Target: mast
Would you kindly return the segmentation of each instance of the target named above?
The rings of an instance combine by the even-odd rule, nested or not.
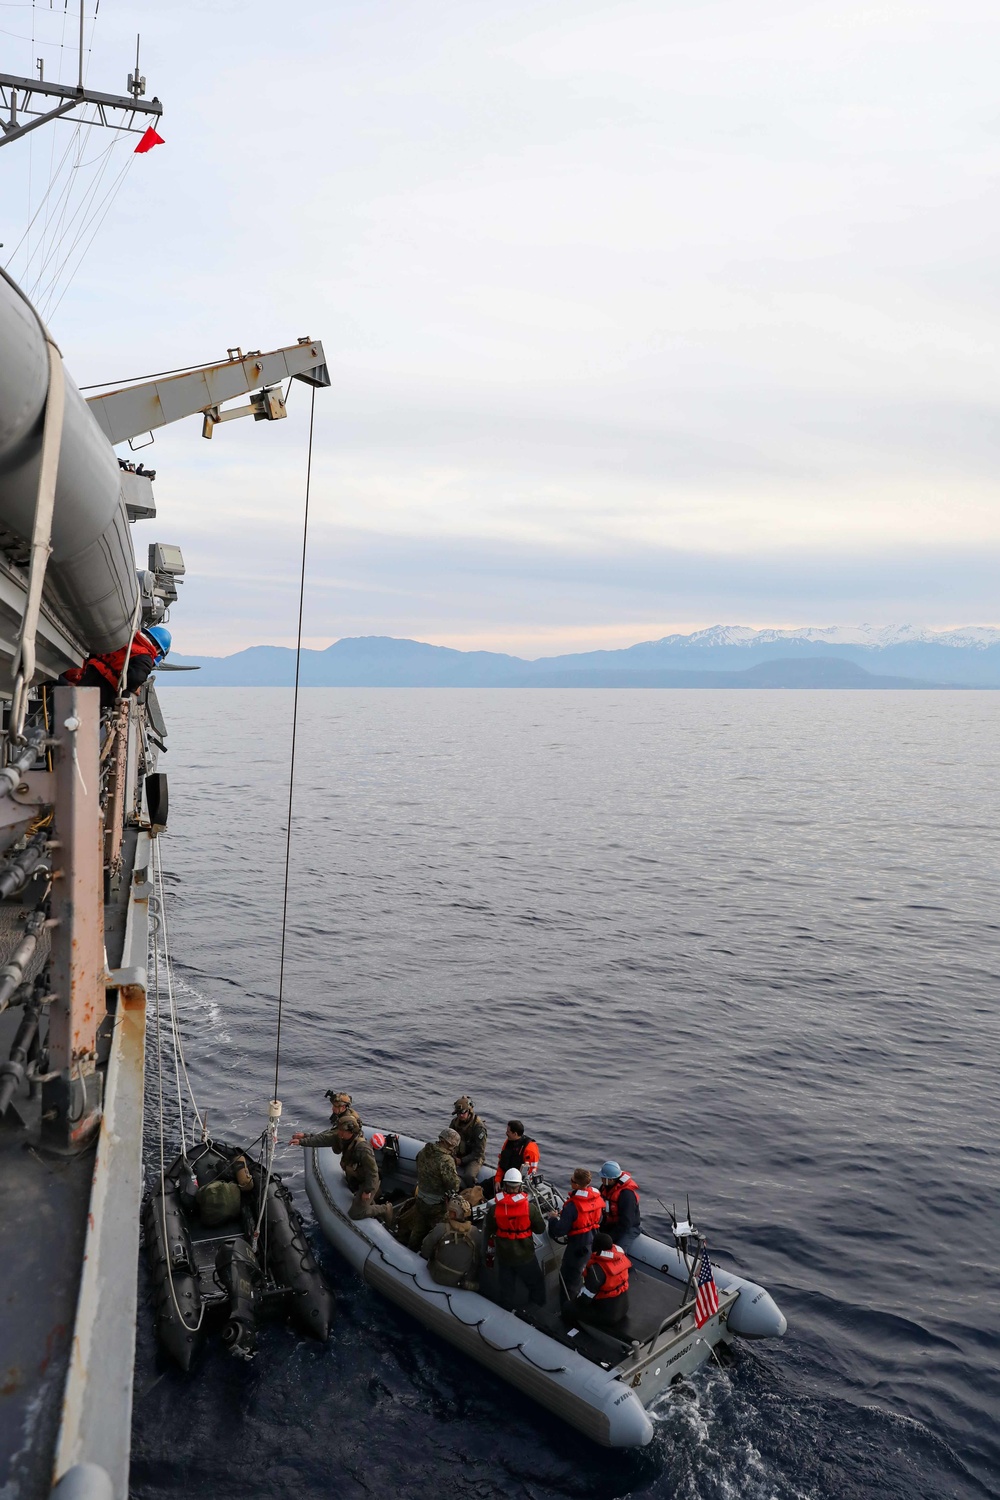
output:
[[[109,94],[88,88],[84,81],[84,40],[85,0],[79,2],[78,78],[75,85],[46,82],[40,61],[38,79],[0,72],[0,148],[54,120],[64,118],[73,123],[98,126],[140,135],[164,112],[159,98],[144,99],[146,83],[139,70],[139,35],[137,39],[135,72],[129,74],[126,95]],[[95,106],[95,113],[91,116],[87,106]]]

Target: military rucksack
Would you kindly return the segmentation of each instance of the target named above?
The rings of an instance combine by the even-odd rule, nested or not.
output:
[[[208,1227],[218,1227],[239,1215],[241,1207],[242,1197],[240,1190],[236,1183],[218,1179],[199,1188],[196,1201],[202,1223]]]
[[[429,1267],[433,1279],[441,1285],[459,1287],[464,1282],[475,1279],[477,1267],[477,1250],[468,1233],[449,1229],[436,1244],[431,1255]]]

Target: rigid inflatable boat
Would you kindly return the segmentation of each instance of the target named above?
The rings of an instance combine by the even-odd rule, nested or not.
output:
[[[206,1140],[176,1158],[144,1205],[143,1220],[146,1253],[152,1280],[157,1335],[163,1349],[187,1372],[213,1327],[220,1328],[223,1341],[234,1353],[249,1359],[255,1351],[257,1321],[270,1313],[286,1314],[298,1331],[322,1341],[327,1339],[335,1303],[306,1239],[302,1221],[282,1181],[230,1145]],[[251,1179],[243,1194],[233,1180],[233,1164],[241,1163]]]
[[[764,1288],[714,1267],[719,1309],[701,1328],[696,1327],[690,1265],[680,1250],[642,1234],[628,1252],[632,1262],[628,1318],[615,1334],[589,1325],[568,1331],[560,1315],[559,1270],[564,1247],[546,1235],[535,1235],[536,1251],[546,1276],[547,1305],[518,1315],[498,1307],[496,1267],[481,1266],[478,1293],[438,1285],[421,1255],[404,1247],[375,1219],[353,1221],[347,1216],[352,1195],[335,1154],[329,1148],[305,1148],[305,1176],[308,1195],[325,1236],[370,1286],[599,1444],[615,1448],[643,1446],[651,1440],[654,1429],[647,1409],[665,1389],[712,1358],[713,1349],[737,1335],[750,1338],[778,1337],[786,1331],[786,1320]],[[375,1149],[385,1197],[398,1202],[413,1192],[416,1181],[415,1159],[424,1142],[365,1127],[365,1133]],[[537,1173],[531,1186],[543,1213],[558,1211],[561,1199]],[[479,1180],[488,1182],[492,1174],[485,1168]],[[485,1215],[485,1204],[474,1212],[474,1218]]]

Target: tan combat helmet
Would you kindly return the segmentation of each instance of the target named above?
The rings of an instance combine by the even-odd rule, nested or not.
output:
[[[452,1152],[461,1145],[461,1136],[454,1130],[450,1128],[445,1128],[439,1134],[438,1141]]]
[[[456,1115],[467,1111],[474,1114],[474,1103],[471,1097],[466,1095],[461,1097],[455,1101],[453,1108]]]

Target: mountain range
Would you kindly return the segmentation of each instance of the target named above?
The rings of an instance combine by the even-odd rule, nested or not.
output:
[[[301,681],[304,686],[457,687],[634,686],[639,687],[828,686],[851,687],[1000,687],[1000,628],[971,627],[941,632],[915,627],[809,627],[781,630],[719,625],[687,635],[678,634],[620,649],[567,654],[531,660],[500,653],[458,650],[406,639],[378,636],[343,638],[324,650],[302,650]],[[262,644],[225,657],[172,657],[171,666],[199,666],[200,670],[170,677],[171,685],[208,686],[290,686],[294,679],[294,649]],[[837,664],[854,664],[854,675]]]

